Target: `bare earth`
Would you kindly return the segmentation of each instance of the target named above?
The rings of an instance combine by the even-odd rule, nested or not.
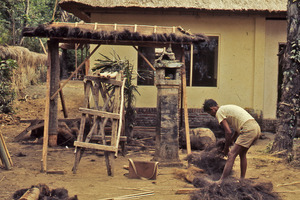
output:
[[[189,200],[189,194],[183,194],[179,195],[174,193],[179,189],[193,186],[185,181],[175,178],[173,172],[175,168],[169,167],[159,167],[159,174],[156,180],[151,180],[129,179],[124,175],[129,172],[123,167],[128,164],[128,159],[150,161],[153,157],[153,151],[147,151],[137,152],[129,151],[125,157],[119,155],[115,162],[115,173],[114,177],[107,176],[105,161],[102,151],[86,151],[83,155],[82,159],[78,167],[77,174],[73,174],[71,170],[74,162],[74,148],[68,147],[57,147],[48,149],[48,160],[47,164],[48,170],[59,170],[64,171],[64,174],[51,174],[41,173],[42,144],[36,144],[20,143],[13,142],[14,137],[20,133],[31,124],[24,123],[12,124],[1,124],[0,130],[3,135],[14,164],[12,170],[6,170],[0,167],[0,199],[7,200],[11,199],[14,192],[20,189],[29,188],[33,185],[41,183],[48,185],[50,189],[63,188],[69,190],[69,196],[77,195],[79,200],[97,200],[144,192],[145,191],[153,191],[154,195],[142,197],[141,199],[170,200]],[[287,164],[284,160],[265,153],[266,148],[273,140],[275,136],[271,133],[264,133],[267,139],[259,140],[257,144],[250,148],[248,156],[248,169],[246,178],[250,178],[256,181],[270,181],[273,183],[274,191],[279,193],[282,199],[289,200],[299,199],[300,191],[300,168],[294,168]],[[43,119],[45,102],[45,85],[29,87],[25,92],[30,98],[26,101],[16,101],[16,113],[22,120],[29,119]],[[77,109],[82,105],[83,99],[83,83],[79,81],[71,81],[63,90],[70,119],[81,117]],[[239,159],[237,159],[234,168],[234,172],[233,176],[239,177]],[[183,159],[187,155],[180,151],[180,157],[185,168],[188,164]],[[62,112],[59,112],[59,118],[63,118]],[[298,141],[296,145],[300,145]]]

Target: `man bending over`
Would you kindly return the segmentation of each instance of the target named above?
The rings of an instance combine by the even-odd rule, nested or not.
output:
[[[219,107],[216,101],[209,99],[204,101],[203,107],[204,111],[217,118],[218,121],[224,129],[225,133],[225,146],[223,151],[224,155],[229,155],[227,160],[221,177],[218,183],[220,183],[227,177],[228,177],[233,167],[234,161],[239,154],[240,160],[241,179],[245,178],[247,167],[247,160],[246,155],[248,150],[255,141],[260,137],[261,133],[260,127],[253,117],[245,110],[239,106],[233,105],[224,105]],[[231,127],[236,131],[237,137],[234,137],[230,128]],[[229,152],[229,148],[235,138],[237,138],[233,146]]]

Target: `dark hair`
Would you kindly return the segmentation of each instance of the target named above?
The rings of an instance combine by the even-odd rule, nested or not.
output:
[[[209,112],[211,109],[211,107],[218,106],[217,102],[215,100],[211,99],[206,99],[203,105],[203,108],[204,112]]]

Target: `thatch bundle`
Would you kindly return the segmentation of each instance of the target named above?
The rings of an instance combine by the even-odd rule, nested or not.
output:
[[[206,174],[210,176],[212,178],[210,179],[216,180],[220,178],[224,168],[226,161],[216,148],[213,148],[213,149],[209,151],[193,152],[194,153],[188,155],[187,158],[188,162],[199,168],[204,170]]]
[[[223,181],[220,185],[213,182],[209,182],[204,178],[199,177],[194,179],[193,185],[201,189],[195,191],[191,196],[191,200],[211,200],[209,199],[218,200],[222,200],[226,199],[235,200],[242,200],[240,199],[246,200],[250,199],[261,200],[275,200],[280,199],[277,193],[272,192],[273,186],[271,182],[255,182],[247,179],[241,180],[232,179],[228,178]]]
[[[34,199],[38,198],[38,200],[45,200],[43,199],[52,200],[78,200],[77,196],[76,195],[73,197],[69,197],[68,190],[67,190],[64,188],[59,188],[50,190],[50,189],[47,185],[43,184],[39,184],[37,185],[33,185],[31,188],[21,189],[17,191],[13,194],[13,199],[15,200],[19,199],[29,190],[33,188],[35,188],[39,190],[39,192],[35,194],[38,196],[32,195],[36,198],[31,198],[29,199]],[[25,198],[28,199],[30,198]]]
[[[30,51],[26,48],[19,46],[0,46],[0,58],[4,60],[10,59],[17,60],[18,68],[13,71],[12,86],[16,93],[20,95],[20,91],[30,84],[34,84],[41,81],[45,81],[47,60],[47,55],[33,52]]]

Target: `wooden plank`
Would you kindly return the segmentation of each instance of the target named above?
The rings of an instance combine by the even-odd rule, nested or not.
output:
[[[100,81],[104,83],[110,84],[118,86],[122,86],[123,82],[119,80],[112,79],[108,79],[102,78],[98,76],[86,76],[85,79],[95,81]]]
[[[62,109],[64,117],[64,118],[68,118],[67,108],[66,107],[64,97],[62,89],[59,93],[59,94],[61,101]],[[59,86],[60,88],[60,85]]]
[[[20,120],[20,123],[33,123],[35,122],[40,123],[45,121],[42,119],[29,119],[27,120]],[[66,118],[64,119],[58,119],[59,122],[72,122],[79,121],[82,119],[80,118]]]
[[[44,126],[44,122],[43,122],[36,124],[32,124],[29,126],[23,131],[14,138],[14,141],[18,142],[19,141],[30,131],[31,131]]]
[[[102,138],[100,135],[93,135],[91,138],[91,140],[95,140],[99,141],[103,139]],[[127,136],[120,136],[120,139],[119,140],[123,142],[126,142],[127,140]],[[111,136],[105,136],[105,140],[108,141],[112,140],[111,139]]]
[[[198,190],[201,190],[198,188],[181,188],[183,189],[178,189],[175,194],[190,194]]]
[[[76,141],[74,142],[74,146],[79,147],[87,148],[92,149],[107,151],[114,152],[117,150],[114,146],[110,146],[98,144],[92,143],[88,143]]]
[[[95,115],[97,116],[111,118],[116,119],[120,119],[120,114],[116,113],[111,113],[104,111],[95,110],[87,108],[79,108],[79,112],[91,115]]]

